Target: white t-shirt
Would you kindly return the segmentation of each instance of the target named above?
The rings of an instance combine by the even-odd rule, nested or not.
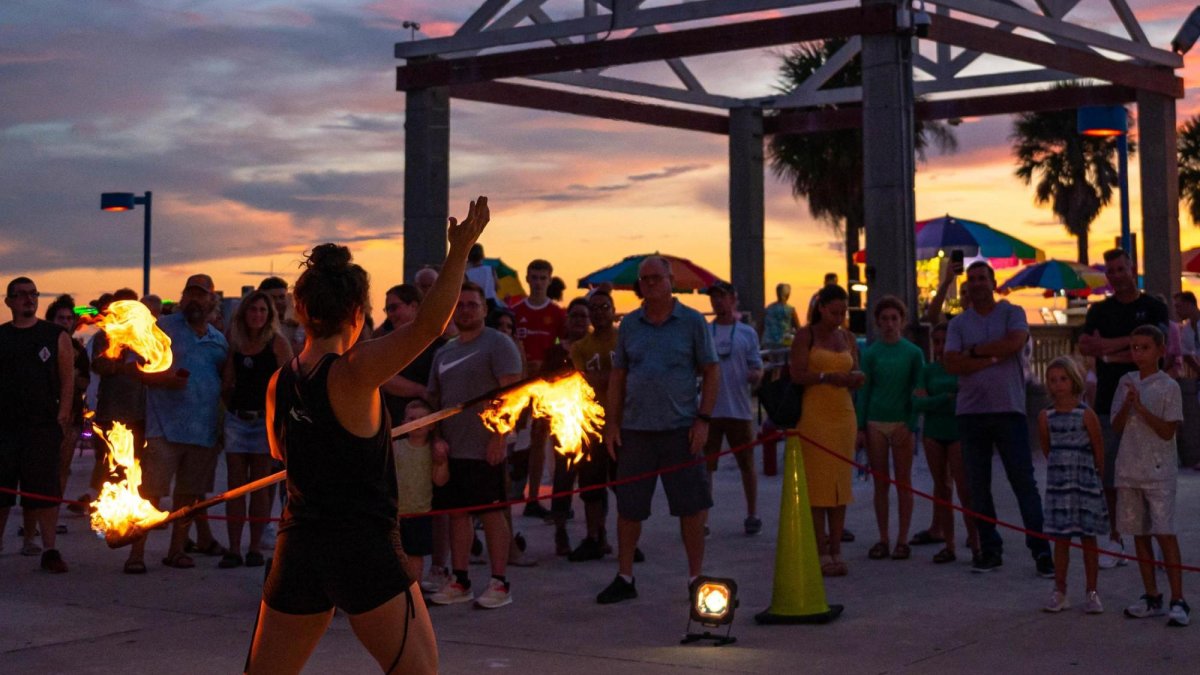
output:
[[[1116,487],[1147,487],[1176,482],[1178,461],[1176,437],[1165,440],[1159,437],[1142,417],[1132,411],[1121,436],[1114,474]],[[1121,376],[1114,395],[1111,415],[1114,419],[1123,406],[1128,391],[1132,388],[1138,391],[1143,406],[1156,416],[1169,422],[1183,422],[1181,391],[1177,383],[1162,370],[1144,379],[1135,371]]]
[[[495,300],[497,297],[496,293],[495,274],[492,267],[484,265],[473,267],[468,267],[466,271],[466,276],[468,280],[478,285],[483,289],[485,300]]]

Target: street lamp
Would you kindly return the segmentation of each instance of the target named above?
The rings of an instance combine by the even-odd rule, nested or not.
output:
[[[150,270],[152,193],[148,190],[141,198],[131,193],[101,193],[101,210],[113,212],[129,211],[133,209],[135,205],[144,205],[144,239],[143,262],[143,296],[150,295]]]
[[[1087,106],[1077,109],[1077,132],[1082,135],[1096,137],[1115,137],[1117,141],[1121,223],[1121,248],[1132,257],[1133,256],[1130,226],[1128,189],[1128,117],[1124,106]]]

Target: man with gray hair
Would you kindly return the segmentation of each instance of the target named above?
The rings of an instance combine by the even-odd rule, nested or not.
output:
[[[685,463],[699,455],[704,448],[720,382],[719,364],[707,323],[700,313],[681,304],[673,296],[670,262],[659,256],[650,256],[639,265],[638,285],[643,299],[642,306],[628,315],[619,326],[606,408],[605,440],[611,458],[617,461],[617,478],[622,479]],[[661,475],[671,514],[680,519],[680,529],[688,563],[689,585],[701,572],[704,550],[704,526],[712,500],[705,467],[697,464]],[[650,478],[616,486],[619,572],[612,582],[596,597],[599,604],[610,604],[638,597],[632,570],[643,521],[648,518],[657,479]],[[698,397],[696,376],[703,377]]]

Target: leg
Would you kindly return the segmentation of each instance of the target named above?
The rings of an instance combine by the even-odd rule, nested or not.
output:
[[[435,633],[418,584],[414,583],[409,590],[412,595],[412,609],[416,616],[409,618],[409,598],[404,594],[397,595],[379,607],[363,613],[349,616],[351,627],[358,639],[377,661],[384,673],[436,673],[438,669],[438,654]]]
[[[1067,570],[1070,554],[1070,540],[1067,538],[1057,538],[1054,542],[1055,584],[1056,589],[1065,594],[1067,589]],[[1089,589],[1094,588],[1094,578],[1089,583]]]
[[[432,517],[433,525],[433,552],[431,558],[431,566],[447,568],[450,545],[450,520],[448,515],[443,514]]]
[[[955,441],[946,446],[947,463],[949,467],[949,474],[957,491],[959,504],[964,507],[971,508],[971,496],[965,472],[963,457],[963,447],[961,442]],[[967,534],[967,544],[973,554],[979,551],[979,536],[975,519],[963,512],[962,517]],[[948,525],[948,530],[953,532],[953,510],[947,509],[949,518]]]
[[[846,510],[846,506],[837,506],[827,509],[829,524],[829,552],[835,562],[841,563],[841,535],[844,529]]]
[[[927,463],[933,482],[933,494],[939,500],[950,502],[953,496],[953,486],[950,480],[950,476],[946,444],[933,438],[923,437],[923,443]],[[932,525],[929,529],[930,535],[939,535],[945,540],[944,547],[951,552],[955,551],[953,517],[953,511],[948,507],[935,503],[933,507]]]
[[[260,618],[253,640],[247,674],[264,673],[299,673],[327,628],[333,616],[333,611],[307,615],[292,615],[273,610],[261,602],[260,607]]]
[[[247,550],[261,553],[263,535],[270,517],[272,500],[269,491],[264,489],[253,492],[249,496],[249,511],[251,519],[249,526],[250,541]],[[248,477],[251,481],[266,477],[270,473],[271,463],[271,456],[264,454],[249,455],[249,470]]]
[[[914,457],[915,435],[906,426],[902,426],[895,431],[891,440],[892,454],[895,477],[899,483],[897,487],[898,516],[899,526],[897,538],[898,544],[907,543],[914,505],[912,493],[906,487],[911,485],[912,464]]]
[[[226,515],[230,518],[226,521],[228,541],[228,548],[231,553],[241,555],[241,537],[245,524],[247,500],[244,496],[226,501]],[[248,464],[250,456],[242,453],[226,453],[228,488],[233,489],[239,487],[247,482],[249,473]]]
[[[1154,537],[1158,542],[1163,554],[1163,562],[1167,564],[1166,574],[1171,592],[1171,601],[1183,600],[1182,579],[1182,570],[1178,567],[1182,561],[1177,535],[1155,535]]]
[[[1098,562],[1098,550],[1096,546],[1096,537],[1092,536],[1081,537],[1081,542],[1084,547],[1083,554],[1083,560],[1085,572],[1086,590],[1090,592],[1097,590]],[[1065,578],[1066,561],[1065,560],[1060,564],[1056,552],[1056,578],[1059,573],[1059,566],[1063,568],[1063,577]]]
[[[1038,491],[1033,468],[1031,451],[1028,440],[1028,429],[1024,415],[1013,414],[1005,416],[1003,423],[998,426],[996,439],[1002,463],[1018,504],[1024,527],[1029,531],[1041,533],[1043,524],[1042,501]],[[1026,535],[1026,545],[1035,559],[1050,554],[1050,547],[1046,539]]]
[[[512,536],[508,521],[504,516],[510,511],[506,506],[504,509],[487,511],[480,513],[479,517],[482,523],[493,576],[505,577],[509,548],[512,541]],[[466,541],[468,548],[470,545],[470,537]]]
[[[450,536],[451,570],[469,570],[469,557],[473,534],[471,516],[465,514],[458,513],[450,515]]]
[[[59,516],[60,509],[56,506],[34,509],[27,509],[25,512],[30,514],[40,529],[43,548],[45,550],[56,549],[56,528]]]
[[[1103,490],[1109,517],[1110,531],[1110,541],[1121,541],[1117,526],[1117,491],[1114,486],[1115,470],[1115,463],[1120,440],[1120,436],[1112,429],[1110,415],[1100,414],[1099,417],[1104,448],[1105,468],[1103,479]]]
[[[1151,596],[1158,595],[1155,572],[1152,539],[1150,535],[1134,535],[1135,550],[1138,560],[1138,567],[1145,593]]]
[[[965,415],[959,417],[959,425],[962,438],[962,455],[964,470],[969,492],[971,510],[983,516],[995,518],[995,508],[991,492],[993,434],[995,426],[993,415]],[[1002,555],[1003,545],[995,524],[977,519],[976,524],[980,542],[980,553]]]
[[[746,510],[747,516],[757,516],[757,477],[754,465],[754,448],[752,446],[742,451],[734,454],[741,475],[743,490],[746,501]],[[729,444],[733,447],[742,447],[752,442],[754,438],[752,422],[748,420],[732,420],[733,424],[728,434]]]
[[[811,516],[817,544],[818,554],[822,556],[828,555],[832,555],[832,543],[827,527],[828,515],[829,509],[824,507],[811,507]],[[838,543],[840,551],[840,537]]]
[[[409,578],[418,581],[421,579],[424,571],[424,557],[410,554],[406,554],[404,564],[405,572]]]
[[[705,542],[704,531],[704,524],[707,519],[707,509],[694,514],[680,517],[680,529],[687,559],[689,577],[700,575],[703,562]]]
[[[618,513],[617,521],[618,539],[618,572],[629,577],[633,576],[634,553],[639,540],[642,528],[642,522],[625,518]]]
[[[890,476],[890,468],[888,460],[888,438],[872,425],[868,425],[867,438],[868,454],[870,466],[874,473],[873,480],[874,487],[873,496],[874,510],[879,533],[879,541],[884,544],[886,549],[889,542],[889,483],[879,476]]]
[[[531,423],[531,442],[529,454],[528,475],[528,498],[532,500],[530,504],[538,504],[538,498],[543,477],[546,453],[546,444],[549,434],[548,420],[534,419]]]

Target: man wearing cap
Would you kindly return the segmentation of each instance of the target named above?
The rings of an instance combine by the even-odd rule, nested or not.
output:
[[[756,331],[747,324],[737,321],[737,294],[735,288],[727,282],[718,282],[707,289],[715,317],[709,326],[721,373],[719,386],[704,453],[710,457],[707,466],[711,486],[712,474],[717,468],[719,458],[715,456],[721,449],[724,440],[732,448],[752,443],[754,436],[751,391],[763,377],[763,365]],[[743,522],[746,535],[758,534],[762,526],[761,520],[757,515],[757,482],[754,467],[754,452],[752,448],[734,454],[741,475],[746,502],[747,515]]]
[[[172,511],[194,503],[212,490],[218,451],[216,446],[222,369],[229,349],[226,340],[207,320],[217,300],[212,279],[206,273],[188,277],[176,311],[159,319],[158,324],[171,340],[173,362],[170,369],[162,373],[142,375],[147,387],[146,432],[147,437],[142,492],[147,499],[155,501],[167,495],[174,479]],[[177,568],[190,568],[195,564],[184,551],[189,523],[185,521],[174,525],[164,565]],[[225,551],[213,538],[208,522],[200,519],[197,523],[197,550],[210,555],[220,555]],[[142,561],[143,539],[126,564],[126,572],[135,573],[146,570]]]
[[[720,372],[709,327],[700,313],[679,303],[673,296],[671,263],[660,256],[649,256],[639,266],[639,288],[644,303],[620,323],[610,379],[604,438],[611,458],[617,462],[617,478],[623,479],[663,469],[662,480],[671,515],[678,517],[688,565],[689,584],[701,573],[704,551],[704,526],[713,500],[704,468],[700,464],[674,469],[700,455],[706,442],[719,386]],[[649,517],[657,477],[615,486],[618,511],[619,571],[613,582],[596,597],[599,604],[610,604],[638,597],[633,576],[634,557],[643,522]],[[698,392],[696,383],[698,374],[703,380]]]

